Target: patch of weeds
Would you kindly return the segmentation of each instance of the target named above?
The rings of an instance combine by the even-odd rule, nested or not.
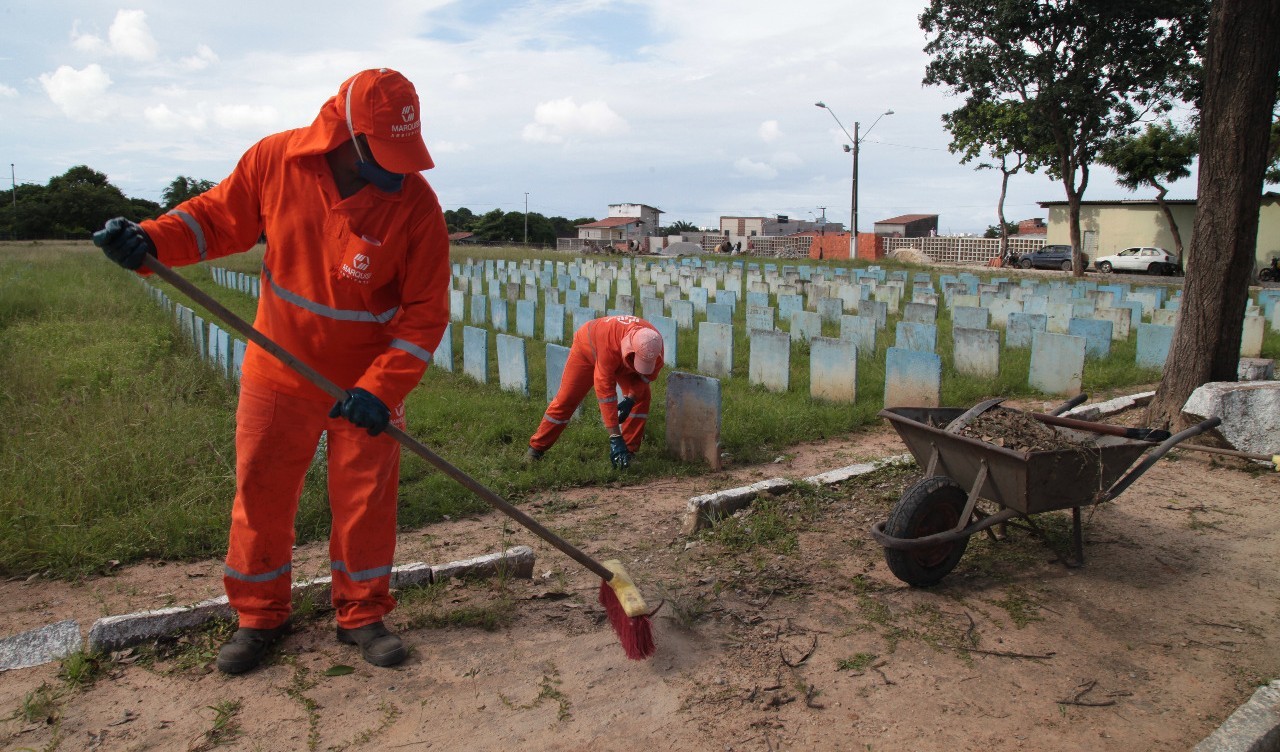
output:
[[[1210,530],[1219,530],[1219,522],[1215,521],[1207,520],[1197,515],[1196,510],[1191,510],[1188,514],[1187,526],[1191,531]]]
[[[690,598],[668,595],[665,599],[670,609],[673,618],[680,627],[690,629],[706,615],[709,607],[709,601],[704,594],[699,593]]]
[[[1005,588],[1005,598],[988,601],[1003,609],[1009,616],[1014,625],[1019,629],[1023,628],[1030,623],[1044,620],[1039,614],[1039,605],[1033,600],[1020,588],[1011,585]]]
[[[391,727],[401,714],[400,709],[395,704],[384,701],[379,704],[378,709],[381,713],[381,718],[378,725],[373,728],[363,731],[355,735],[349,743],[335,746],[328,748],[325,752],[340,752],[350,747],[358,747],[368,743]]]
[[[235,630],[235,625],[231,621],[219,619],[207,623],[196,629],[173,635],[165,635],[159,638],[149,647],[138,649],[140,660],[148,663],[156,661],[169,662],[163,673],[184,673],[203,669],[215,660],[219,649],[231,636]]]
[[[21,704],[17,711],[6,720],[20,719],[26,724],[40,723],[46,725],[55,725],[60,721],[61,711],[58,702],[64,694],[64,689],[42,682],[40,686],[25,695]]]
[[[504,586],[502,578],[490,583],[497,592],[497,597],[487,603],[458,605],[446,604],[444,595],[450,586],[448,582],[435,583],[426,586],[404,589],[400,601],[400,608],[407,616],[406,629],[445,629],[461,627],[474,627],[489,631],[496,631],[509,625],[515,619],[516,603]]]
[[[532,701],[526,704],[517,706],[507,698],[499,695],[503,702],[509,707],[521,710],[528,710],[541,706],[546,700],[555,701],[558,705],[557,719],[562,722],[572,720],[570,700],[559,689],[562,682],[559,676],[558,670],[554,664],[548,663],[539,684],[539,693]]]
[[[240,701],[225,700],[206,708],[215,712],[211,727],[201,735],[195,743],[188,748],[191,752],[205,752],[233,741],[241,735],[241,727],[237,717],[243,705]]]
[[[311,678],[309,669],[295,662],[294,667],[294,674],[285,690],[286,694],[300,705],[306,714],[309,728],[307,740],[307,749],[312,750],[317,749],[320,741],[319,728],[319,704],[306,693],[317,685],[317,679]]]
[[[859,672],[863,671],[871,665],[878,656],[872,653],[860,652],[849,658],[841,659],[837,661],[837,670]]]
[[[708,531],[703,533],[704,539],[719,545],[731,554],[740,554],[762,548],[783,555],[794,553],[797,547],[797,534],[784,510],[779,499],[770,497],[756,500],[750,507],[721,521]]]
[[[72,689],[80,689],[92,684],[104,673],[104,663],[99,656],[82,651],[78,651],[68,655],[62,659],[59,671],[59,677]]]

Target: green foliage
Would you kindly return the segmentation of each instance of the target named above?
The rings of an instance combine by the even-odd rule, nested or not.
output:
[[[480,241],[518,243],[524,240],[526,229],[526,215],[524,211],[506,212],[498,208],[482,215],[476,215],[468,208],[462,207],[456,210],[448,210],[444,212],[449,232],[473,232]],[[528,243],[553,246],[557,238],[577,236],[577,225],[595,222],[591,217],[572,220],[558,216],[548,218],[537,212],[528,212],[527,217]]]
[[[1001,227],[998,225],[990,225],[983,234],[983,238],[997,238],[1001,237]],[[1004,226],[1005,235],[1015,235],[1018,231],[1018,223],[1006,222]]]
[[[684,220],[679,220],[667,226],[660,228],[659,233],[664,236],[681,234],[701,231],[698,227],[692,223]]]
[[[3,205],[0,209],[0,236],[48,238],[86,237],[112,217],[123,216],[136,221],[160,214],[160,204],[142,199],[130,199],[109,182],[106,175],[80,164],[61,175],[51,178],[46,186],[23,184],[17,187],[17,208],[15,217],[12,189],[3,193]]]
[[[186,200],[196,197],[214,187],[217,183],[204,179],[200,179],[179,175],[165,188],[162,194],[165,209],[170,210]]]
[[[948,126],[971,119],[965,110],[1012,106],[1026,124],[1010,132],[1003,121],[977,112],[972,128],[954,129],[961,150],[968,156],[981,146],[990,147],[996,155],[1022,153],[1063,183],[1070,201],[1078,201],[1088,182],[1088,168],[1105,142],[1128,133],[1141,118],[1169,111],[1176,100],[1195,101],[1198,85],[1199,56],[1207,30],[1209,0],[1140,0],[1124,3],[1018,0],[993,4],[984,0],[932,0],[918,20],[929,38],[924,51],[931,56],[923,83],[945,87],[966,98],[966,105],[949,116]],[[1072,239],[1079,237],[1078,217],[1073,216]]]
[[[1120,136],[1105,143],[1098,161],[1116,170],[1118,184],[1132,191],[1147,185],[1156,188],[1163,196],[1165,189],[1163,185],[1189,176],[1191,163],[1198,151],[1198,135],[1195,131],[1181,132],[1169,120],[1162,123],[1150,123],[1141,134]]]

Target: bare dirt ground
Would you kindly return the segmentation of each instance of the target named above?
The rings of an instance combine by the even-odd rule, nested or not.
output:
[[[1161,461],[1115,502],[1086,510],[1085,567],[1071,570],[1059,563],[1066,513],[1040,515],[1050,542],[1016,531],[998,544],[977,535],[956,570],[935,588],[913,590],[893,577],[866,529],[887,512],[918,471],[886,471],[834,487],[783,494],[720,528],[721,533],[690,541],[680,535],[680,520],[689,497],[781,475],[792,479],[906,451],[891,429],[879,428],[850,437],[794,448],[774,464],[623,488],[595,488],[545,494],[524,502],[525,509],[596,557],[622,557],[651,604],[666,600],[653,621],[658,654],[646,663],[626,660],[595,599],[598,579],[496,513],[402,534],[398,561],[445,562],[525,543],[539,556],[534,580],[458,582],[406,594],[390,619],[414,649],[406,665],[376,670],[333,639],[331,614],[307,617],[263,668],[241,678],[222,677],[211,666],[217,633],[196,634],[105,660],[94,683],[70,691],[53,665],[0,674],[0,742],[3,749],[468,750],[528,749],[1187,750],[1209,733],[1262,683],[1280,676],[1280,478],[1183,451]],[[0,635],[76,617],[85,629],[99,616],[194,602],[220,593],[220,561],[126,567],[112,576],[74,584],[40,580],[0,582]],[[296,577],[324,575],[328,561],[322,544],[297,550]],[[771,542],[743,545],[779,525],[785,534]],[[327,676],[337,664],[355,667],[350,674]]]

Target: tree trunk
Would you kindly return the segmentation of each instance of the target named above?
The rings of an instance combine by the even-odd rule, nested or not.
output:
[[[1179,265],[1183,265],[1183,244],[1178,226],[1175,221],[1172,212],[1165,199],[1167,194],[1167,188],[1152,180],[1152,184],[1157,188],[1158,192],[1156,199],[1158,205],[1163,214],[1168,225],[1172,236],[1175,248],[1175,254]]]
[[[1072,256],[1073,276],[1083,277],[1083,264],[1080,226],[1081,192],[1076,190],[1072,180],[1064,178],[1064,182],[1068,199],[1068,220],[1070,244],[1072,248]]]
[[[1008,232],[1005,217],[1004,207],[1007,194],[1007,186],[1011,173],[1002,168],[1002,185],[998,205],[998,221],[1000,229],[1000,244],[999,251],[1001,263],[1005,263],[1009,259],[1008,248]]]
[[[1160,386],[1148,410],[1148,425],[1162,427],[1183,427],[1181,408],[1192,392],[1203,383],[1236,380],[1248,286],[1254,267],[1261,195],[1280,57],[1280,4],[1273,0],[1216,0],[1212,7],[1206,52],[1201,117],[1198,204],[1187,265],[1196,271],[1186,278],[1180,319],[1173,338]]]

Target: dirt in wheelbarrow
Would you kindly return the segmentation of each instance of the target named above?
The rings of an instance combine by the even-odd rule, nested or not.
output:
[[[1280,676],[1280,484],[1277,477],[1178,451],[1163,459],[1117,500],[1085,511],[1085,566],[1065,568],[1070,516],[1062,511],[1036,517],[1041,536],[1011,528],[1005,541],[974,537],[956,569],[933,588],[910,588],[894,578],[867,530],[885,517],[919,469],[887,469],[835,486],[803,487],[765,498],[692,539],[680,533],[688,498],[779,476],[793,479],[906,451],[892,430],[881,429],[786,451],[775,463],[629,486],[554,491],[521,500],[522,507],[595,557],[622,557],[651,604],[658,653],[646,663],[626,660],[594,597],[599,582],[556,551],[492,513],[402,533],[397,561],[450,561],[524,543],[538,552],[534,578],[456,582],[399,593],[400,605],[387,619],[413,649],[402,667],[377,670],[334,640],[332,614],[317,607],[298,614],[298,626],[260,669],[236,679],[217,674],[210,660],[227,627],[195,632],[106,656],[0,674],[0,749],[456,750],[554,749],[877,750],[1187,750],[1213,730],[1262,683]],[[86,626],[97,616],[192,602],[220,593],[220,561],[142,564],[77,584],[37,579],[0,583],[0,635],[71,618]],[[309,578],[329,569],[323,543],[298,547],[294,575]]]
[[[1034,418],[1030,412],[1010,408],[996,407],[981,414],[969,422],[958,432],[962,435],[1015,451],[1033,452],[1072,449],[1080,449],[1095,445],[1091,439],[1075,439]]]

